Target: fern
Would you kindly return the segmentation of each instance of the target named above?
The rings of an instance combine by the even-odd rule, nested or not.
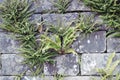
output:
[[[62,13],[66,12],[66,11],[70,5],[71,0],[57,0],[54,2],[52,2],[55,8],[57,8],[57,12]]]
[[[113,28],[112,32],[111,30],[108,31],[108,35],[106,36],[113,34],[112,36],[119,37],[120,37],[119,34],[120,36],[119,31],[120,33],[120,13],[119,15],[120,9],[120,4],[119,0],[84,0],[84,2],[87,6],[91,7],[92,11],[98,12],[101,16],[104,21],[104,23],[108,25],[108,28]]]
[[[115,57],[115,53],[114,53],[110,55],[107,62],[106,67],[102,69],[96,69],[98,73],[102,76],[101,79],[102,80],[112,80],[113,79],[113,75],[112,77],[114,71],[119,64],[120,62],[120,60],[115,60],[117,61],[112,62],[114,57]],[[116,80],[119,80],[119,78],[120,80],[119,75],[117,75]]]

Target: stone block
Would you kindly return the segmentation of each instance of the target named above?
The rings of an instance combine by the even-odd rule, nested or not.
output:
[[[56,62],[55,60],[54,64],[49,63],[45,63],[44,66],[44,74],[47,75],[55,75],[57,73]]]
[[[96,71],[96,69],[102,69],[106,67],[107,62],[108,58],[110,55],[111,54],[105,54],[107,53],[102,54],[98,54],[94,53],[96,54],[92,53],[94,54],[83,54],[81,58],[81,75],[99,75]],[[118,65],[115,70],[114,69],[113,75],[115,75],[120,72],[120,65]],[[117,53],[113,60],[113,63],[115,60],[119,60],[120,59],[120,55],[118,54]]]
[[[120,52],[120,38],[107,38],[107,52]]]
[[[72,77],[73,76],[69,77],[65,77],[64,80],[93,80],[91,79],[95,78],[95,80],[100,80],[100,78],[95,76],[78,76]]]
[[[48,12],[51,10],[52,11],[57,11],[57,7],[54,6],[54,4],[56,0],[35,0],[34,3],[34,7],[36,8],[36,12],[45,12],[43,11]],[[70,4],[69,5],[68,9],[65,10],[68,11],[78,11],[76,10],[88,11],[89,10],[90,12],[90,8],[89,8],[86,6],[85,6],[83,2],[79,0],[71,0]]]
[[[40,12],[47,11],[48,12],[50,10],[54,10],[54,7],[51,1],[53,0],[35,0],[33,6],[36,10],[36,12]]]
[[[72,3],[71,1],[70,5],[66,11],[90,11],[91,9],[89,7],[85,6],[86,5],[82,2],[84,1],[78,0],[72,0]]]
[[[31,18],[32,20],[35,24],[40,23],[41,23],[41,14],[34,14],[34,16],[33,14]]]
[[[54,75],[58,74],[63,75],[75,75],[79,74],[79,69],[80,65],[79,67],[80,63],[79,65],[79,59],[78,55],[72,54],[64,54],[66,55],[61,55],[57,57],[56,57],[55,61],[56,59],[56,63],[54,67],[53,68],[53,64],[52,66],[48,65],[45,64],[45,66],[44,71],[45,75]]]
[[[1,57],[2,68],[0,70],[0,75],[18,75],[22,73],[26,70],[27,70],[27,66],[26,66],[21,63],[24,59],[20,56],[15,54],[2,54]]]
[[[97,31],[99,32],[94,32],[90,34],[87,35],[83,34],[79,34],[79,36],[75,42],[74,42],[72,46],[76,51],[76,52],[80,53],[87,52],[85,53],[94,52],[102,52],[106,51],[106,32],[104,31]]]
[[[17,76],[0,76],[0,80],[15,80],[15,77]]]
[[[41,77],[37,76],[37,77],[28,76],[24,76],[22,80],[56,80],[52,77],[54,76],[45,76]]]
[[[75,21],[78,17],[78,13],[69,13],[65,14],[43,14],[42,17],[45,22],[49,24],[52,24],[57,26],[62,24],[64,26],[70,25],[71,23]]]
[[[11,34],[3,32],[0,32],[0,52],[3,53],[19,53],[19,49],[18,51],[19,47],[19,42],[12,38]]]

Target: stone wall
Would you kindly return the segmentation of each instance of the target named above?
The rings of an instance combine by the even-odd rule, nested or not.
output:
[[[65,75],[64,80],[89,80],[93,77],[97,78],[97,80],[99,79],[99,77],[95,70],[95,68],[101,68],[105,67],[109,54],[113,52],[113,51],[117,52],[116,55],[115,59],[118,59],[120,56],[119,52],[120,52],[119,46],[120,40],[119,38],[107,38],[106,35],[106,29],[104,24],[100,26],[99,27],[99,31],[91,33],[90,35],[83,37],[82,35],[84,34],[79,34],[79,36],[72,46],[79,54],[80,55],[69,54],[61,55],[55,58],[56,63],[52,65],[53,64],[47,64],[49,63],[44,64],[44,71],[45,77],[43,78],[35,77],[31,77],[30,75],[30,71],[28,71],[26,76],[24,76],[23,80],[54,80],[56,79],[52,76],[56,74],[57,73],[58,74]],[[17,50],[19,47],[19,42],[14,40],[15,39],[11,37],[11,33],[6,32],[2,30],[0,30],[0,54],[1,52],[0,59],[0,80],[14,80],[16,76],[17,75],[18,75],[27,69],[28,69],[26,65],[22,65],[21,63],[23,60],[23,59],[19,54],[21,53]],[[64,21],[66,26],[68,24],[72,21],[78,18],[78,13],[83,14],[87,16],[92,15],[96,15],[93,20],[100,23],[104,22],[100,18],[95,12],[91,12],[89,8],[84,5],[82,1],[78,0],[72,0],[71,4],[70,2],[70,6],[67,10],[67,13],[63,14],[51,13],[51,14],[46,12],[44,13],[45,10],[56,10],[51,3],[50,0],[36,0],[36,1],[33,6],[36,7],[36,12],[33,17],[33,18],[35,21],[35,23],[37,23],[41,22],[41,20],[52,23],[56,25],[58,19],[60,19],[63,23]],[[116,72],[120,72],[120,67],[119,65],[114,73],[115,74]]]

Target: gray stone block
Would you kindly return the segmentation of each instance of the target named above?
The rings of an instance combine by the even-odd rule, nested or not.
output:
[[[78,0],[72,0],[72,3],[71,1],[70,5],[66,11],[75,11],[79,10],[84,11],[91,11],[89,10],[91,9],[86,6],[85,5],[83,2],[84,1]]]
[[[50,2],[53,0],[35,0],[34,3],[34,5],[33,5],[36,10],[36,12],[41,12],[45,11],[54,10],[53,4]]]
[[[74,76],[70,76],[68,77],[60,77],[60,79],[58,80],[92,80],[94,77],[96,80],[100,80],[100,77],[92,76],[76,76],[72,77]],[[21,80],[57,80],[55,76],[45,76],[42,78],[38,77],[34,77],[26,76]]]
[[[56,63],[57,67],[56,65],[57,69],[57,73],[63,75],[77,75],[79,72],[79,57],[77,55],[73,54],[65,54],[67,55],[63,55],[56,58],[57,64]]]
[[[47,12],[51,10],[52,11],[56,11],[57,9],[58,8],[54,6],[54,2],[57,0],[35,0],[34,3],[34,7],[36,8],[36,12],[40,12],[47,11]],[[67,10],[65,11],[71,11],[84,10],[82,11],[86,10],[90,10],[90,8],[89,8],[86,6],[85,6],[83,2],[79,0],[71,0],[70,4]]]
[[[107,52],[120,52],[120,38],[107,38]]]
[[[41,77],[37,76],[38,77],[32,76],[34,77],[30,76],[24,76],[22,80],[56,80],[52,77],[54,76],[43,76]]]
[[[87,52],[85,53],[94,52],[104,52],[106,49],[106,32],[104,31],[97,31],[99,32],[94,32],[90,34],[86,35],[82,34],[79,34],[79,36],[75,42],[74,42],[72,46],[76,51],[76,52],[80,53]]]
[[[66,14],[43,14],[42,16],[44,21],[49,24],[57,25],[57,26],[61,24],[64,26],[65,24],[65,26],[69,25],[73,22],[78,18],[78,13],[68,13]]]
[[[21,64],[23,63],[20,63],[24,60],[21,56],[14,54],[2,54],[1,57],[2,68],[0,70],[0,75],[18,75],[22,73],[26,70],[27,70],[27,66]]]
[[[101,16],[96,14],[98,13],[94,12],[83,12],[79,14],[83,16],[83,19],[84,17],[87,22],[88,18],[90,18],[90,21],[93,22],[91,23],[95,25],[95,29],[102,30],[107,30],[106,24],[105,26],[103,19],[100,17]]]
[[[13,39],[11,35],[12,34],[1,32],[0,33],[0,52],[3,53],[19,53],[19,49],[18,51],[19,47],[19,42]]]
[[[96,80],[100,80],[100,78],[95,76],[79,76],[71,77],[73,76],[69,77],[65,77],[64,80],[92,80],[94,77]]]
[[[53,64],[52,66],[48,65],[45,64],[44,73],[46,75],[54,75],[58,74],[65,75],[75,75],[79,74],[79,66],[80,68],[79,63],[79,59],[78,55],[72,54],[64,54],[66,55],[61,55],[57,57],[56,58],[56,63],[54,67],[53,68]]]
[[[44,74],[47,75],[55,75],[57,73],[56,62],[55,60],[54,64],[49,63],[45,63],[44,66]]]
[[[83,54],[81,58],[81,75],[99,75],[96,71],[96,69],[100,69],[101,67],[101,69],[106,67],[106,65],[108,58],[110,55],[111,54],[107,54],[103,53],[105,54]],[[119,71],[120,73],[120,65],[118,65],[115,70],[113,74],[114,75],[116,75]],[[113,60],[113,61],[118,60],[120,59],[120,55],[118,54],[116,54],[116,55]]]
[[[17,76],[0,76],[0,80],[15,80],[15,77]]]
[[[33,14],[31,18],[32,20],[35,24],[40,23],[41,23],[41,14],[34,14],[34,16]]]
[[[78,20],[79,16],[79,14],[83,15],[84,18],[87,19],[90,17],[91,17],[91,22],[93,22],[93,24],[97,24],[95,26],[96,29],[101,30],[106,30],[106,26],[107,25],[103,24],[103,21],[98,14],[97,16],[96,13],[92,12],[84,12],[82,13],[70,13],[62,14],[58,14],[52,13],[54,14],[43,14],[42,17],[45,22],[49,24],[52,24],[57,25],[62,24],[66,26],[71,24],[72,22],[74,27],[75,24],[73,23]]]

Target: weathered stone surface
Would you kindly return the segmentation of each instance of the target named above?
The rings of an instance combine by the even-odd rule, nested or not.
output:
[[[99,14],[98,16],[96,12],[83,12],[79,14],[82,15],[81,19],[82,17],[85,18],[86,21],[90,18],[90,22],[94,25],[95,29],[102,30],[107,30],[106,25],[105,25],[103,20],[100,16]],[[85,22],[85,23],[86,23],[87,22]]]
[[[49,63],[45,63],[44,66],[44,74],[47,75],[55,75],[57,73],[56,62],[54,62],[54,64]]]
[[[52,0],[35,0],[34,3],[34,7],[36,8],[36,12],[40,12],[45,11],[54,10],[54,7],[52,3]]]
[[[0,76],[0,80],[15,80],[15,77],[17,76]]]
[[[96,72],[96,68],[102,68],[100,69],[105,68],[108,58],[110,55],[111,54],[83,54],[81,58],[81,75],[95,75],[99,73]],[[120,64],[115,70],[113,74],[114,75],[118,72],[120,72],[120,68],[119,70],[120,66]],[[118,54],[117,53],[114,59],[115,60],[119,60],[120,59],[120,55]]]
[[[72,54],[67,54],[63,55],[56,57],[56,65],[53,66],[52,64],[52,66],[50,65],[45,64],[44,73],[46,75],[55,75],[57,72],[57,74],[66,75],[77,75],[79,72],[79,59],[78,55]]]
[[[35,14],[31,17],[32,21],[34,21],[35,24],[40,23],[41,23],[41,14]]]
[[[19,53],[19,49],[18,51],[19,46],[19,42],[14,40],[11,36],[12,35],[7,33],[1,32],[0,33],[0,52],[3,53]]]
[[[93,78],[97,80],[100,80],[100,78],[95,76],[76,76],[74,77],[65,77],[64,80],[92,80]]]
[[[35,0],[34,3],[34,7],[36,8],[36,12],[40,12],[47,11],[47,12],[51,10],[54,11],[58,10],[56,9],[58,8],[54,6],[54,4],[56,0]],[[83,2],[79,0],[71,0],[70,4],[67,10],[65,11],[71,11],[84,10],[82,11],[86,10],[90,10],[90,8],[89,8],[86,6],[85,6]]]
[[[120,52],[120,38],[107,38],[107,52]]]
[[[57,73],[63,75],[61,74],[66,75],[77,75],[79,72],[79,58],[78,60],[79,57],[77,55],[73,54],[65,54],[67,55],[63,55],[56,58],[57,62],[56,66],[57,64],[56,68],[57,66]]]
[[[85,53],[90,52],[104,52],[106,49],[106,32],[104,31],[97,31],[99,32],[94,32],[85,36],[85,35],[80,34],[77,40],[73,43],[72,47],[79,53],[87,52]]]
[[[100,80],[100,78],[95,76],[73,76],[75,77],[70,76],[68,77],[60,77],[60,80],[92,80],[93,78],[97,80]],[[55,76],[45,76],[42,78],[38,77],[34,77],[26,76],[21,80],[57,80]]]
[[[27,71],[27,66],[21,64],[21,63],[24,59],[20,56],[15,54],[2,54],[1,57],[2,68],[0,70],[0,75],[17,75],[24,72],[26,69]]]
[[[44,21],[50,24],[52,24],[57,25],[57,26],[62,24],[64,26],[65,24],[65,26],[69,25],[78,18],[78,13],[68,13],[66,14],[46,14],[42,15]]]
[[[72,2],[71,2],[69,7],[68,7],[67,11],[75,11],[79,10],[88,11],[89,10],[90,12],[90,8],[89,8],[86,6],[85,5],[83,2],[84,1],[78,0],[72,0]]]
[[[24,76],[22,80],[55,80],[53,76],[45,76],[41,77],[37,76],[37,77],[28,76]]]

